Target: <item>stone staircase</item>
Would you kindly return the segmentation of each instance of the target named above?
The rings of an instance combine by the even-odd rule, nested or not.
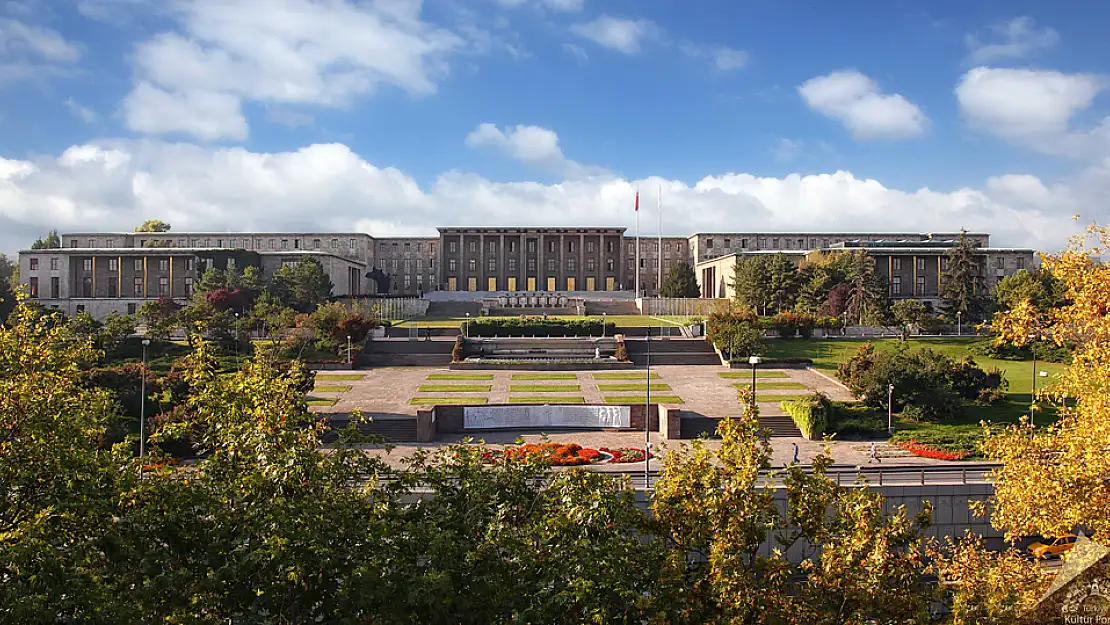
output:
[[[586,299],[585,306],[587,315],[600,315],[603,313],[610,315],[639,315],[640,311],[636,304],[635,300],[629,299],[592,300]]]
[[[451,363],[454,340],[410,340],[403,338],[395,339],[380,339],[367,341],[365,348],[359,355],[357,364],[361,367],[409,366],[442,367],[447,366]]]
[[[760,428],[770,429],[772,437],[801,437],[802,434],[789,415],[768,415],[760,414],[759,419]]]
[[[383,418],[361,423],[357,427],[359,432],[364,435],[379,436],[392,443],[417,442],[417,427],[415,418]],[[338,438],[338,431],[348,427],[349,421],[344,419],[337,419],[329,421],[329,428],[322,437],[322,443],[327,444],[334,444]]]
[[[456,317],[461,318],[466,316],[469,312],[472,318],[478,318],[482,310],[482,303],[478,301],[435,300],[430,302],[425,316],[432,318],[451,318]]]
[[[681,424],[681,439],[696,439],[704,434],[712,438],[718,438],[716,430],[720,418],[683,414]],[[761,427],[770,430],[772,438],[783,437],[801,437],[801,433],[794,424],[790,416],[764,416],[760,415],[759,422]]]
[[[711,344],[700,338],[669,338],[665,340],[652,338],[650,348],[650,365],[711,365],[720,366],[721,362]],[[646,366],[648,359],[648,347],[646,339],[636,338],[627,338],[626,343],[629,358],[636,366]]]

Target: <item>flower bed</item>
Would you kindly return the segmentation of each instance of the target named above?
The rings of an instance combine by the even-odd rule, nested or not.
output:
[[[642,462],[645,460],[644,455],[644,450],[639,448],[618,448],[614,449],[603,447],[599,450],[610,456],[609,463],[627,463]]]
[[[912,441],[907,441],[899,444],[899,447],[912,453],[917,456],[934,459],[956,461],[965,459],[970,455],[967,451],[946,451]]]
[[[503,461],[522,460],[528,458],[539,458],[549,462],[554,466],[579,466],[591,464],[601,461],[604,457],[599,450],[591,448],[584,448],[576,443],[566,444],[549,442],[540,444],[525,443],[519,446],[506,448],[502,450],[488,450],[482,452],[482,459],[491,465]]]

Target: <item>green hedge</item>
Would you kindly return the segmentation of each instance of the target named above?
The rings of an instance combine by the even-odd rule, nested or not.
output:
[[[782,409],[789,414],[805,438],[812,440],[822,437],[828,425],[828,407],[826,403],[815,397],[805,399],[780,402]]]
[[[469,323],[466,330],[468,337],[524,337],[603,336],[614,336],[618,329],[614,322],[602,323],[601,319],[573,320],[527,318],[525,319],[480,319]]]

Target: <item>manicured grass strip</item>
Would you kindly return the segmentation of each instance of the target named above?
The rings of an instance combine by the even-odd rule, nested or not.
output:
[[[812,395],[794,394],[763,394],[757,393],[756,398],[757,403],[771,403],[785,401],[804,400],[810,398]]]
[[[567,396],[559,396],[531,395],[529,396],[517,396],[509,398],[509,403],[540,403],[563,404],[585,404],[585,397]]]
[[[647,400],[646,396],[605,396],[604,401],[608,404],[644,404]],[[683,404],[684,402],[679,396],[671,395],[652,395],[651,399],[651,403],[673,404]]]
[[[509,390],[514,393],[527,392],[554,392],[558,393],[575,392],[581,392],[580,386],[576,384],[568,385],[551,385],[525,384],[523,385],[510,385]]]
[[[717,375],[726,379],[751,379],[751,371],[728,371],[726,372],[718,372]],[[757,370],[756,375],[756,379],[769,378],[789,378],[788,373],[781,371],[761,371]]]
[[[326,407],[334,406],[337,402],[337,398],[322,398],[309,396],[305,399],[308,406],[328,406]]]
[[[608,392],[642,391],[646,392],[649,384],[645,383],[640,384],[636,383],[628,383],[626,384],[598,384],[599,391],[603,393]],[[672,390],[668,384],[660,383],[651,383],[650,390],[655,391],[668,391]]]
[[[573,373],[523,373],[519,374],[511,374],[511,380],[577,380],[577,375]]]
[[[649,377],[646,371],[639,371],[635,372],[600,373],[591,374],[593,378],[599,380],[641,380]],[[650,379],[659,379],[659,376],[656,372],[651,372]]]
[[[459,380],[494,380],[494,374],[463,374],[446,373],[442,374],[428,374],[425,379],[430,381]]]
[[[483,404],[488,403],[488,399],[484,397],[461,397],[443,398],[422,397],[409,399],[409,405],[460,405]]]
[[[757,382],[756,387],[757,392],[768,390],[806,390],[810,388],[803,383],[793,382]],[[734,383],[733,386],[740,388],[750,388],[752,383],[748,382]]]
[[[349,385],[326,385],[316,384],[313,390],[317,392],[330,392],[341,393],[350,391],[353,387]]]
[[[460,384],[456,385],[438,384],[427,384],[419,386],[418,391],[423,393],[430,392],[445,392],[449,393],[464,392],[489,392],[491,389],[491,385],[471,384]]]
[[[315,378],[316,382],[324,381],[328,382],[337,381],[357,381],[365,378],[365,374],[317,374]]]

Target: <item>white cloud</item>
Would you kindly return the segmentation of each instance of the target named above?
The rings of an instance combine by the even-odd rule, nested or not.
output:
[[[249,0],[180,0],[174,5],[181,32],[162,33],[138,45],[135,52],[136,87],[123,106],[124,117],[131,129],[149,133],[184,132],[208,140],[220,138],[240,139],[247,134],[240,106],[245,100],[271,104],[305,104],[343,106],[384,86],[396,87],[418,96],[432,93],[448,70],[447,57],[465,47],[464,38],[422,20],[420,3],[387,1],[360,3],[348,1],[272,0],[263,4]],[[168,112],[145,105],[169,101],[174,104]],[[181,109],[194,104],[202,107],[190,114]],[[152,98],[153,89],[163,96]]]
[[[40,78],[55,73],[79,60],[81,55],[80,50],[56,31],[48,28],[31,25],[15,19],[0,18],[0,83],[12,80]]]
[[[884,94],[872,79],[857,71],[840,71],[810,79],[798,87],[798,91],[809,107],[826,116],[841,121],[851,132],[855,139],[899,139],[919,136],[924,133],[929,120],[917,106],[899,94]]]
[[[97,116],[94,111],[78,103],[71,97],[66,100],[65,104],[72,114],[87,123],[90,123],[96,120]]]
[[[962,227],[990,232],[993,244],[1059,249],[1078,225],[1069,220],[1072,213],[1107,221],[1110,215],[1104,199],[1110,192],[1110,160],[1056,185],[1046,185],[1030,175],[992,178],[981,188],[899,190],[844,172],[776,178],[734,173],[707,176],[694,183],[658,178],[630,180],[611,175],[585,176],[548,185],[529,181],[498,183],[470,173],[451,171],[422,187],[403,171],[374,165],[340,144],[312,145],[292,152],[258,153],[239,148],[212,148],[150,140],[113,142],[76,146],[57,156],[26,161],[0,159],[0,251],[24,248],[48,230],[129,230],[147,218],[166,219],[178,230],[240,231],[355,230],[373,234],[430,233],[443,224],[579,226],[633,226],[633,190],[663,187],[666,204],[664,231],[677,234],[701,231],[952,231]],[[535,156],[559,154],[548,139],[527,143],[524,153]]]
[[[710,46],[699,44],[689,41],[683,41],[678,44],[679,49],[688,56],[695,58],[708,58],[716,69],[723,71],[729,71],[743,68],[748,62],[748,55],[745,51],[737,50],[727,46]]]
[[[974,65],[987,64],[1009,59],[1015,60],[1025,58],[1035,53],[1055,46],[1060,40],[1058,33],[1049,26],[1039,30],[1033,18],[1022,16],[1009,21],[993,25],[989,30],[994,41],[982,41],[977,34],[966,34],[965,43],[969,51],[968,63]]]
[[[508,8],[516,8],[528,5],[539,7],[558,12],[580,12],[584,6],[584,0],[495,0],[502,6]]]
[[[961,113],[972,127],[1010,141],[1050,153],[1068,153],[1082,156],[1100,148],[1105,151],[1108,125],[1106,119],[1101,127],[1085,132],[1072,132],[1069,125],[1076,113],[1089,107],[1095,97],[1110,84],[1105,77],[1091,74],[1066,74],[1052,70],[1012,69],[978,67],[966,72],[955,91]]]
[[[586,51],[582,47],[575,44],[567,43],[563,44],[564,51],[565,51],[580,64],[585,64],[589,61],[589,57]]]
[[[570,27],[571,32],[604,47],[626,54],[634,54],[639,52],[644,41],[660,40],[662,36],[662,29],[652,21],[644,19],[634,20],[612,17],[605,14],[592,21],[575,24]]]
[[[499,129],[496,125],[489,123],[482,123],[465,138],[466,145],[473,148],[492,148],[503,152],[525,164],[552,170],[563,170],[569,164],[558,144],[558,136],[554,131],[533,125],[520,125]]]
[[[771,149],[771,153],[774,159],[780,163],[788,163],[793,161],[798,155],[805,143],[801,140],[794,140],[782,137],[776,140]]]

